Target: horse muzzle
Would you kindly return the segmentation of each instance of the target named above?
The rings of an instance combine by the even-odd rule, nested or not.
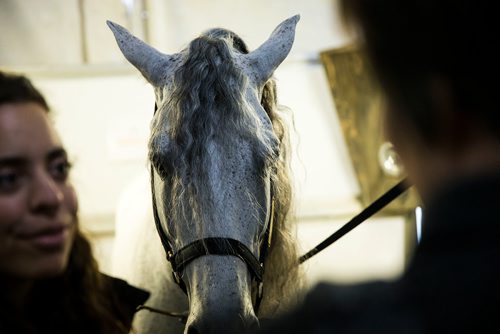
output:
[[[259,323],[254,310],[251,295],[251,276],[245,263],[240,259],[234,256],[207,255],[195,260],[197,264],[192,266],[188,265],[184,274],[188,292],[190,311],[186,326],[185,333],[194,334],[231,333],[243,333],[257,327]]]

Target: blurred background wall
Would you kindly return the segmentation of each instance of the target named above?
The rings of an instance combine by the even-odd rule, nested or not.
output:
[[[0,67],[5,70],[24,73],[31,77],[46,95],[54,111],[56,124],[68,148],[75,165],[73,178],[80,196],[82,226],[91,236],[103,270],[109,273],[117,205],[123,193],[135,184],[147,181],[146,147],[154,101],[152,89],[133,67],[124,60],[105,22],[109,19],[121,24],[162,52],[169,53],[177,52],[202,31],[217,26],[234,30],[254,49],[267,38],[276,25],[289,16],[301,14],[292,52],[276,72],[280,103],[289,107],[293,115],[292,133],[297,233],[301,249],[305,251],[328,236],[360,210],[359,188],[319,54],[323,50],[342,47],[353,41],[341,26],[336,0],[42,0],[0,0]],[[398,275],[404,267],[414,240],[413,226],[402,216],[381,216],[372,219],[322,253],[305,264],[311,284],[321,279],[343,282],[351,282],[374,278],[387,279]]]

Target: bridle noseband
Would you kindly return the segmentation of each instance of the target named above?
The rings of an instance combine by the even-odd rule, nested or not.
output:
[[[176,274],[176,280],[180,280],[178,274],[182,272],[186,265],[197,258],[204,255],[230,255],[238,257],[245,263],[252,274],[258,281],[262,281],[263,273],[264,271],[262,262],[256,259],[252,252],[244,244],[237,240],[229,238],[211,237],[213,238],[205,238],[195,241],[180,249],[175,253],[168,251],[167,254],[167,260],[169,260],[172,266],[174,274]]]

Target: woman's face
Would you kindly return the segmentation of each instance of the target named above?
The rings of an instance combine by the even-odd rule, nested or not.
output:
[[[9,276],[30,279],[50,277],[61,273],[66,268],[76,229],[77,199],[73,188],[68,179],[69,166],[66,153],[44,108],[34,103],[0,104],[0,273]]]

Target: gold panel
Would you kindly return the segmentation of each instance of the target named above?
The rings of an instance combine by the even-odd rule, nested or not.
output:
[[[320,57],[328,78],[330,88],[337,111],[343,133],[359,184],[361,192],[359,199],[362,205],[366,206],[406,176],[403,167],[391,145],[384,137],[382,115],[383,102],[380,91],[373,78],[364,54],[358,49],[354,47],[344,47],[346,48],[328,50],[321,52]],[[384,209],[384,214],[401,214],[415,209],[419,204],[419,199],[414,189],[412,188],[395,200]]]

